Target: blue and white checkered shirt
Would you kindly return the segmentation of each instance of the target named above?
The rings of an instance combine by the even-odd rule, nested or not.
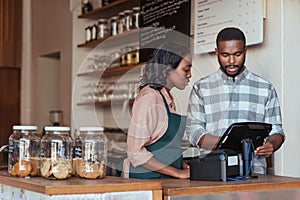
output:
[[[235,80],[228,76],[219,69],[219,70],[212,74],[197,81],[194,85],[190,96],[187,114],[187,122],[186,133],[189,140],[193,145],[197,146],[200,139],[204,134],[209,133],[216,136],[221,136],[232,123],[239,122],[245,122],[249,121],[264,122],[272,124],[272,130],[270,134],[279,133],[284,136],[279,102],[275,89],[272,84],[255,74],[250,72],[246,69],[239,75],[235,77]]]
[[[284,134],[282,126],[280,107],[277,95],[275,89],[272,84],[255,74],[250,72],[246,69],[239,75],[235,77],[235,81],[223,73],[220,69],[212,74],[197,81],[194,85],[190,96],[187,114],[187,125],[186,130],[188,138],[193,145],[197,145],[200,139],[206,132],[216,136],[221,136],[232,123],[252,121],[269,123],[273,125],[270,135],[276,133]]]

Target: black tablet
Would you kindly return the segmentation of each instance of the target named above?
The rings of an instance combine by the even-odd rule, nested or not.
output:
[[[234,150],[238,152],[242,152],[242,145],[241,141],[247,138],[251,139],[253,144],[253,148],[255,149],[263,144],[265,138],[269,136],[269,134],[272,129],[272,124],[265,123],[259,122],[237,122],[239,123],[234,123],[230,125],[221,138],[217,146],[217,149],[230,149]]]

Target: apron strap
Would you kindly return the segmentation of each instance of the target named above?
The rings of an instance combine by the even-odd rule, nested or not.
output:
[[[164,96],[161,92],[162,91],[159,91],[163,99],[165,106],[167,110],[167,113],[170,114],[171,113],[169,109],[169,107]]]

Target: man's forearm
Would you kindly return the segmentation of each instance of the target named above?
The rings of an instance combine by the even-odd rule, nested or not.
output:
[[[267,138],[269,139],[266,140],[266,142],[270,142],[273,146],[274,150],[274,152],[280,148],[284,141],[284,137],[280,134],[278,133],[274,133],[276,134],[273,134]]]

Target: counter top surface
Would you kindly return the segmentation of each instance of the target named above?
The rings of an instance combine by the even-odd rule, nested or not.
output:
[[[252,178],[244,181],[229,181],[225,182],[219,181],[194,181],[183,179],[165,179],[162,181],[163,193],[166,196],[177,196],[199,194],[209,194],[227,192],[246,192],[253,191],[270,190],[291,189],[300,188],[300,178],[294,178],[281,176],[260,175],[256,178]]]
[[[57,194],[82,194],[93,193],[116,192],[132,191],[149,190],[161,190],[162,188],[161,182],[158,180],[148,180],[132,179],[128,179],[117,177],[107,176],[102,179],[85,179],[76,177],[72,177],[66,180],[48,180],[41,177],[22,178],[10,176],[6,170],[0,170],[0,183],[32,191],[46,194],[50,195]]]
[[[55,194],[84,194],[93,193],[116,192],[150,190],[163,190],[163,196],[177,196],[199,194],[207,194],[229,192],[243,192],[254,191],[269,190],[292,189],[300,189],[300,178],[295,178],[279,176],[258,175],[258,178],[253,178],[243,181],[238,182],[234,181],[220,182],[222,181],[194,181],[187,179],[177,179],[173,178],[144,180],[140,179],[128,179],[117,177],[107,176],[103,179],[84,179],[76,177],[72,177],[66,180],[48,180],[41,177],[23,178],[9,176],[7,170],[0,170],[0,183],[33,191],[50,195]]]

